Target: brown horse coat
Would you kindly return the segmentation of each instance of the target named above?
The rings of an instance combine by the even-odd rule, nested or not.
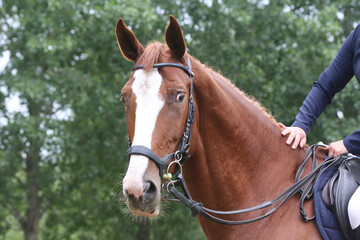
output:
[[[194,74],[194,94],[196,113],[189,159],[185,163],[183,167],[184,175],[193,198],[209,208],[219,210],[233,210],[251,207],[272,199],[293,184],[297,168],[304,158],[305,150],[293,150],[285,144],[285,139],[281,135],[281,130],[277,122],[255,101],[239,90],[228,80],[187,54],[184,40],[179,23],[171,15],[165,38],[167,44],[153,43],[144,48],[120,18],[116,28],[116,33],[120,48],[124,56],[137,64],[145,64],[145,69],[135,71],[123,89],[122,94],[125,101],[128,133],[131,141],[142,142],[161,158],[176,150],[183,131],[187,112],[187,100],[183,102],[176,101],[181,94],[188,96],[190,82],[188,76],[180,69],[168,67],[157,69],[152,68],[153,63],[170,62],[186,64],[185,59],[190,56]],[[222,225],[201,217],[197,217],[208,239],[321,239],[314,222],[307,223],[303,222],[299,213],[299,199],[296,195],[269,217],[251,224],[236,226]],[[129,169],[124,180],[124,194],[130,209],[137,214],[154,217],[160,212],[160,184],[159,170],[154,163],[145,157],[131,156]],[[225,217],[229,220],[240,220],[252,218],[265,213],[269,208],[240,216],[232,215]],[[151,128],[140,131],[146,124]],[[155,114],[148,109],[158,109]],[[158,84],[158,88],[153,87]],[[144,136],[141,140],[139,136]]]

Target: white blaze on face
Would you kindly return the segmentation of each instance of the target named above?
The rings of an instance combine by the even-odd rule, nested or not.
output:
[[[159,91],[162,82],[162,78],[157,69],[158,68],[154,68],[151,73],[146,74],[143,70],[137,70],[134,74],[135,79],[132,86],[132,90],[136,97],[135,128],[135,132],[132,145],[141,145],[151,149],[152,134],[154,130],[158,115],[164,104]],[[143,195],[143,177],[148,165],[149,160],[147,157],[138,155],[132,155],[126,175],[123,181],[123,189],[134,195],[138,197]]]

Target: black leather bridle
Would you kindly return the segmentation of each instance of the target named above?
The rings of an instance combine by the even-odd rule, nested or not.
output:
[[[176,162],[178,167],[182,168],[181,167],[184,162],[189,156],[189,150],[191,141],[192,131],[195,115],[195,107],[193,99],[193,79],[194,73],[192,72],[192,68],[190,59],[188,56],[188,67],[178,63],[158,63],[153,65],[154,68],[169,67],[175,67],[184,70],[189,77],[191,82],[189,94],[188,111],[185,126],[184,132],[178,147],[177,151],[167,155],[163,158],[158,157],[152,150],[147,147],[139,145],[132,146],[129,140],[129,148],[127,152],[129,160],[132,155],[140,155],[148,157],[150,159],[158,166],[161,179],[163,179],[164,168],[168,162],[172,159]],[[135,65],[132,69],[135,70],[142,69],[145,67],[142,65]]]
[[[218,223],[230,225],[241,225],[251,223],[265,218],[269,216],[273,213],[290,198],[300,192],[300,211],[301,215],[306,222],[314,219],[308,217],[303,206],[304,200],[312,196],[313,187],[316,181],[323,172],[330,167],[338,164],[343,160],[342,156],[335,158],[330,158],[318,165],[315,156],[315,149],[320,146],[327,147],[324,145],[317,144],[310,147],[306,154],[305,160],[299,168],[293,185],[283,192],[277,197],[271,200],[250,208],[230,211],[219,211],[210,209],[203,206],[203,204],[192,199],[186,183],[181,171],[174,179],[176,180],[171,180],[171,176],[162,186],[177,199],[166,199],[172,201],[179,201],[192,210],[192,216],[200,215]],[[188,75],[191,81],[189,95],[188,112],[184,132],[177,151],[167,155],[163,158],[158,157],[152,150],[144,146],[138,145],[132,146],[129,139],[128,160],[133,155],[140,155],[148,157],[158,166],[161,179],[163,180],[163,176],[164,170],[167,164],[167,175],[169,172],[169,167],[174,163],[181,170],[184,162],[189,156],[189,150],[191,141],[192,131],[195,115],[195,107],[193,97],[193,74],[190,60],[188,57],[188,67],[178,63],[158,63],[153,65],[154,68],[169,67],[176,67],[185,71]],[[264,214],[251,219],[239,221],[233,221],[222,219],[213,215],[231,215],[252,212],[261,209],[267,208],[272,206],[275,206]],[[312,171],[305,176],[301,178],[307,161],[312,157],[313,159]],[[133,70],[143,69],[144,65],[134,65]],[[178,191],[177,187],[181,188],[182,192]],[[174,160],[168,164],[171,159],[175,159]]]

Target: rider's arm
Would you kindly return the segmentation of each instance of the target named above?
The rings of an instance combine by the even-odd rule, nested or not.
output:
[[[357,130],[345,138],[344,139],[344,144],[348,151],[356,155],[360,155],[360,130]]]
[[[291,125],[294,126],[301,127],[307,133],[310,129],[312,125],[320,115],[328,104],[330,104],[335,94],[342,90],[349,81],[354,76],[353,61],[354,54],[352,45],[354,36],[354,30],[344,42],[337,55],[329,66],[320,76],[318,80],[314,84],[310,92],[304,101],[297,116],[296,115],[295,122]]]
[[[315,83],[300,109],[300,111],[296,117],[295,122],[291,125],[304,129],[306,133],[309,131],[311,126],[320,115],[328,104],[330,104],[335,94],[342,90],[355,73],[359,81],[360,69],[360,25],[358,25],[354,31],[353,30],[343,44],[334,60],[327,69],[323,72]],[[344,139],[344,145],[349,151],[355,154],[360,154],[360,130],[354,132]]]

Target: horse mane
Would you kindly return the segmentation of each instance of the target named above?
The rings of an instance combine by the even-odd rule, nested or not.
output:
[[[268,109],[262,106],[258,100],[254,97],[246,93],[238,88],[232,81],[225,77],[224,77],[220,71],[217,71],[210,67],[204,64],[203,64],[199,62],[201,61],[197,60],[199,64],[201,64],[206,70],[210,72],[213,78],[219,79],[224,82],[225,82],[242,96],[258,109],[269,119],[276,125],[279,126],[279,124]]]
[[[144,65],[144,72],[150,72],[155,64],[159,62],[160,56],[164,56],[169,53],[169,48],[165,45],[157,41],[153,41],[148,44],[145,49],[143,53],[136,62],[136,65]],[[240,90],[232,81],[225,77],[218,71],[216,71],[210,67],[202,63],[197,59],[192,56],[191,57],[207,70],[215,79],[225,82],[242,96],[246,99],[258,109],[269,119],[276,125],[279,126],[277,121],[275,119],[271,114],[269,110],[264,107],[253,97]],[[187,65],[184,60],[183,65]]]

